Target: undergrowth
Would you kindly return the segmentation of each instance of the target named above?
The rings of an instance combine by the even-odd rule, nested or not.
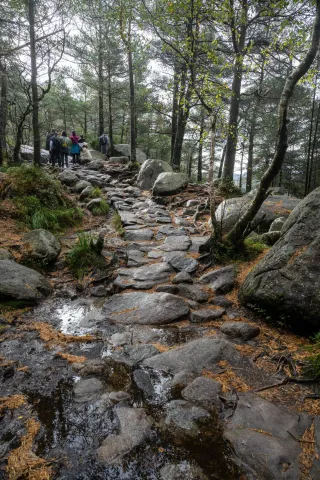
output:
[[[103,244],[103,239],[101,238],[95,239],[91,234],[80,233],[78,236],[78,240],[66,255],[66,259],[70,269],[76,278],[81,279],[93,269],[102,269],[105,265],[104,259],[101,255]]]
[[[61,231],[68,227],[77,225],[81,222],[83,215],[82,210],[75,207],[72,201],[66,194],[60,182],[40,168],[27,165],[23,165],[19,167],[12,167],[7,169],[7,177],[2,183],[0,189],[0,198],[10,200],[15,207],[13,216],[20,222],[32,229],[37,229],[42,228],[54,232]]]
[[[132,171],[134,170],[139,171],[141,167],[140,163],[138,162],[129,162],[128,167],[127,165],[128,170]]]
[[[102,199],[100,203],[93,207],[91,211],[94,216],[104,215],[108,214],[109,210],[109,206],[107,202],[103,199]]]
[[[238,197],[242,196],[242,193],[239,187],[236,186],[233,181],[227,180],[222,181],[221,179],[217,188],[217,195],[224,197],[226,199],[231,198]]]
[[[316,380],[320,380],[320,331],[312,337],[313,344],[304,348],[310,352],[310,356],[307,357],[304,369],[304,373],[310,377]]]
[[[125,231],[122,225],[122,223],[120,215],[118,213],[114,213],[113,217],[112,218],[112,224],[114,228],[120,236],[123,236],[125,233]]]
[[[97,186],[95,187],[94,187],[89,196],[92,198],[100,198],[102,197],[102,193],[101,189]]]

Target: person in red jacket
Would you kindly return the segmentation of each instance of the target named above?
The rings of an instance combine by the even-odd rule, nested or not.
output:
[[[70,137],[69,137],[72,143],[71,149],[70,153],[73,159],[73,164],[77,164],[76,163],[80,164],[80,151],[79,140],[79,136],[77,136],[75,131],[72,131],[72,133]]]

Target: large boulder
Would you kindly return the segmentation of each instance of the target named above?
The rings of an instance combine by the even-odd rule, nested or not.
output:
[[[252,229],[260,233],[267,232],[274,220],[280,217],[284,217],[287,218],[291,212],[298,204],[301,200],[296,198],[283,195],[279,195],[275,196],[269,196],[264,202],[252,224]],[[229,232],[239,219],[247,210],[253,198],[253,196],[249,194],[242,197],[232,198],[223,201],[218,207],[216,211],[216,217],[219,223],[221,221],[224,233]]]
[[[34,150],[33,146],[25,145],[21,145],[20,150],[21,158],[29,162],[33,162],[34,160]],[[49,151],[42,149],[40,151],[40,159],[42,164],[45,164],[49,162]]]
[[[43,298],[51,294],[52,288],[48,280],[35,270],[26,267],[18,264],[10,260],[2,260],[0,263],[0,301],[12,300],[16,300],[31,304],[36,303]]]
[[[164,172],[159,175],[156,180],[153,187],[153,196],[163,196],[176,194],[182,190],[187,186],[188,182],[188,178],[186,174],[180,173]]]
[[[73,186],[77,184],[79,180],[79,178],[77,174],[70,170],[66,170],[64,171],[58,175],[58,177],[61,182],[62,183],[67,186]]]
[[[281,236],[276,245],[268,252],[264,258],[248,275],[240,290],[240,300],[247,305],[253,305],[272,313],[287,323],[302,329],[309,327],[318,329],[320,324],[320,293],[319,286],[320,262],[320,186],[299,203],[282,227]]]
[[[141,168],[138,176],[137,183],[138,187],[144,190],[151,190],[157,178],[161,173],[166,172],[173,172],[172,168],[166,161],[151,159],[147,159],[144,163]]]
[[[274,480],[278,479],[295,480],[302,478],[300,469],[299,458],[302,452],[302,444],[298,441],[312,422],[306,413],[299,414],[279,407],[251,393],[238,393],[239,400],[234,414],[228,422],[224,434],[226,438],[231,444],[233,449],[251,475],[247,477],[256,480]]]
[[[105,318],[113,323],[152,325],[167,324],[187,316],[189,312],[189,308],[182,298],[166,293],[155,293],[133,292],[132,293],[118,294],[114,295],[104,304],[103,311]]]
[[[60,252],[61,246],[59,242],[54,235],[50,232],[46,230],[42,229],[37,229],[31,231],[24,235],[24,241],[29,245],[31,249],[28,253],[34,260],[39,261],[42,265],[47,265],[55,261],[58,256]]]
[[[131,157],[131,146],[128,144],[118,144],[114,146],[115,152],[115,156],[122,156]],[[141,164],[145,162],[147,158],[147,156],[141,149],[137,148],[136,149],[136,161]]]

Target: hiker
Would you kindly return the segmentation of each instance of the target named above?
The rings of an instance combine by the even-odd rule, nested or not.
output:
[[[106,155],[107,157],[108,144],[109,144],[108,140],[108,136],[104,133],[99,137],[99,141],[100,149],[101,153]]]
[[[46,138],[45,149],[49,151],[50,151],[50,141],[53,136],[54,136],[55,132],[55,130],[52,130],[50,134],[50,132],[47,132]]]
[[[73,159],[73,164],[79,163],[80,165],[80,151],[79,140],[79,136],[77,136],[75,131],[72,131],[72,133],[70,137],[69,137],[72,143],[71,149],[70,153]]]
[[[60,165],[61,145],[60,139],[59,138],[57,133],[56,131],[52,137],[51,136],[50,143],[50,150],[51,160],[52,166],[55,166],[57,160],[59,167]]]
[[[79,143],[78,141],[81,151],[83,147],[86,142],[86,141],[81,133],[79,140]]]
[[[71,145],[71,141],[68,137],[66,131],[63,131],[61,134],[60,140],[61,144],[61,167],[63,168],[64,166],[68,167],[68,160],[69,150]]]

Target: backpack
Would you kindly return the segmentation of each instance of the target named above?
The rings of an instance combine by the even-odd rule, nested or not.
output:
[[[62,137],[62,148],[67,148],[68,146],[66,137]]]
[[[59,150],[61,149],[61,145],[60,141],[58,137],[54,137],[52,141],[52,148],[55,150]]]

